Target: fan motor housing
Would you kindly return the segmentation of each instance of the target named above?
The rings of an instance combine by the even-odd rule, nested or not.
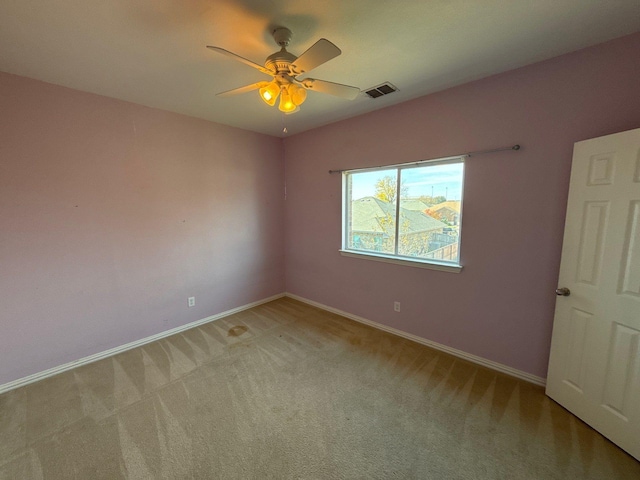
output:
[[[274,71],[278,73],[289,73],[291,64],[297,57],[285,50],[284,46],[280,51],[273,54],[268,57],[265,62],[265,67],[270,70]]]

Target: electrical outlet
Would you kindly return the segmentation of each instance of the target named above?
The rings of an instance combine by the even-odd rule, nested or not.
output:
[[[188,300],[188,307],[194,307],[195,305],[195,297],[189,297]]]
[[[400,302],[396,301],[394,303],[394,311],[396,312],[400,312],[401,310],[401,306]]]

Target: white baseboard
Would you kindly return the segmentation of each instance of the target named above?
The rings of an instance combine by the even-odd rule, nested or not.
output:
[[[167,337],[198,326],[224,317],[286,296],[299,301],[390,333],[416,342],[486,367],[538,385],[545,386],[546,380],[542,378],[484,358],[473,355],[433,341],[422,338],[382,324],[377,323],[364,318],[287,292],[279,294],[229,310],[132,342],[64,364],[0,385],[0,394],[19,388],[80,366],[88,364]]]
[[[546,386],[546,379],[513,368],[445,345],[381,324],[369,320],[358,316],[287,292],[285,296],[308,304],[316,307],[348,318],[360,323],[368,325],[380,330],[399,336],[469,361],[476,364],[481,365],[505,374],[542,386]]]
[[[154,335],[132,342],[101,352],[55,367],[0,385],[0,394],[35,382],[55,375],[129,350],[167,337],[212,321],[283,297],[286,294],[282,293],[222,312]]]

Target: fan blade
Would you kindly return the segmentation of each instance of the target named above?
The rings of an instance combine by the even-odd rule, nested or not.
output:
[[[258,82],[253,84],[252,84],[219,93],[218,92],[217,96],[224,97],[231,96],[244,93],[258,89],[269,84],[269,82]]]
[[[219,47],[211,46],[206,47],[217,52],[234,59],[254,68],[268,75],[274,75],[274,72],[247,59],[229,51]]]
[[[360,92],[359,88],[327,81],[308,78],[301,81],[302,85],[306,88],[310,90],[328,94],[351,100],[355,99]]]
[[[331,42],[323,38],[321,38],[291,64],[291,69],[295,75],[299,75],[309,71],[341,54],[341,50]]]

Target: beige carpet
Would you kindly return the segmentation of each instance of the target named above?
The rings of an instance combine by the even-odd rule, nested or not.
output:
[[[281,299],[0,396],[0,479],[126,478],[263,479],[640,479],[640,464],[545,396],[542,389],[289,299]]]

